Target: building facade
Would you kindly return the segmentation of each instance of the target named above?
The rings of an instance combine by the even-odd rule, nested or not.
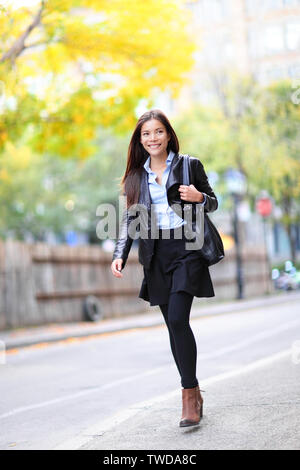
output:
[[[285,78],[300,80],[300,0],[199,0],[186,4],[192,14],[191,33],[196,40],[198,48],[195,54],[195,67],[192,73],[192,86],[188,86],[183,91],[178,103],[179,108],[191,100],[210,101],[214,83],[222,73],[229,71],[252,76],[263,85]]]

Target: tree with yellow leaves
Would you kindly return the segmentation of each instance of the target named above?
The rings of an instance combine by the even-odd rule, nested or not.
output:
[[[141,100],[150,107],[158,93],[166,90],[174,98],[187,79],[188,73],[193,64],[194,43],[188,32],[189,13],[183,0],[78,0],[41,0],[26,2],[8,1],[0,2],[0,81],[2,92],[0,99],[0,153],[6,142],[14,142],[25,136],[27,144],[37,153],[49,152],[65,156],[86,157],[94,152],[93,139],[98,125],[109,126],[120,132],[125,131],[132,127],[136,120],[135,110]]]

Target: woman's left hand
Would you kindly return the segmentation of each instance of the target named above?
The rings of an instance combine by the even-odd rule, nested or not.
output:
[[[196,189],[194,185],[193,186],[192,184],[188,186],[184,185],[180,185],[179,188],[180,198],[185,201],[190,202],[203,202],[204,198],[203,194]]]

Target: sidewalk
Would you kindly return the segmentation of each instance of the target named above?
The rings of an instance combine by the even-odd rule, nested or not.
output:
[[[77,338],[104,334],[132,329],[150,327],[164,324],[164,319],[158,307],[153,307],[153,312],[149,312],[135,315],[117,318],[100,320],[98,323],[87,322],[65,323],[59,323],[33,327],[16,329],[12,330],[0,331],[0,342],[4,343],[6,350],[18,348],[40,343],[60,341],[69,338]],[[300,292],[282,293],[280,292],[273,295],[253,299],[229,301],[206,303],[202,305],[193,305],[191,314],[191,318],[212,315],[218,315],[236,312],[240,312],[258,307],[265,306],[292,301],[300,301]]]
[[[237,370],[204,380],[201,384],[205,391],[204,396],[203,418],[198,426],[187,428],[179,428],[179,422],[181,415],[181,390],[170,393],[150,402],[137,404],[125,413],[113,416],[106,422],[100,422],[92,430],[88,430],[81,439],[85,438],[85,443],[75,439],[68,444],[82,450],[223,450],[300,450],[300,402],[299,397],[300,365],[293,364],[289,350],[261,360]],[[69,448],[66,443],[60,447]]]

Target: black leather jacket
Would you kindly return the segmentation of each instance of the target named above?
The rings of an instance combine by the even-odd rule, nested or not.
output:
[[[151,226],[151,199],[148,182],[148,174],[144,168],[141,179],[140,194],[138,204],[144,206],[148,216],[145,229],[149,234],[148,239],[140,236],[139,241],[138,255],[139,261],[145,268],[149,268],[154,248],[154,238],[150,236]],[[190,161],[190,184],[194,185],[196,189],[206,195],[206,201],[204,205],[204,212],[212,212],[216,210],[218,206],[218,201],[209,183],[202,163],[196,157],[189,157]],[[182,184],[183,176],[183,156],[177,153],[173,157],[168,178],[166,184],[167,197],[169,206],[182,203],[178,189]],[[131,209],[127,210],[125,208],[122,219],[120,234],[113,253],[112,261],[118,258],[123,259],[122,269],[124,269],[132,245],[133,239],[128,232],[128,228],[133,219],[137,217],[137,214],[130,214]],[[197,232],[197,228],[193,223],[193,231]]]

